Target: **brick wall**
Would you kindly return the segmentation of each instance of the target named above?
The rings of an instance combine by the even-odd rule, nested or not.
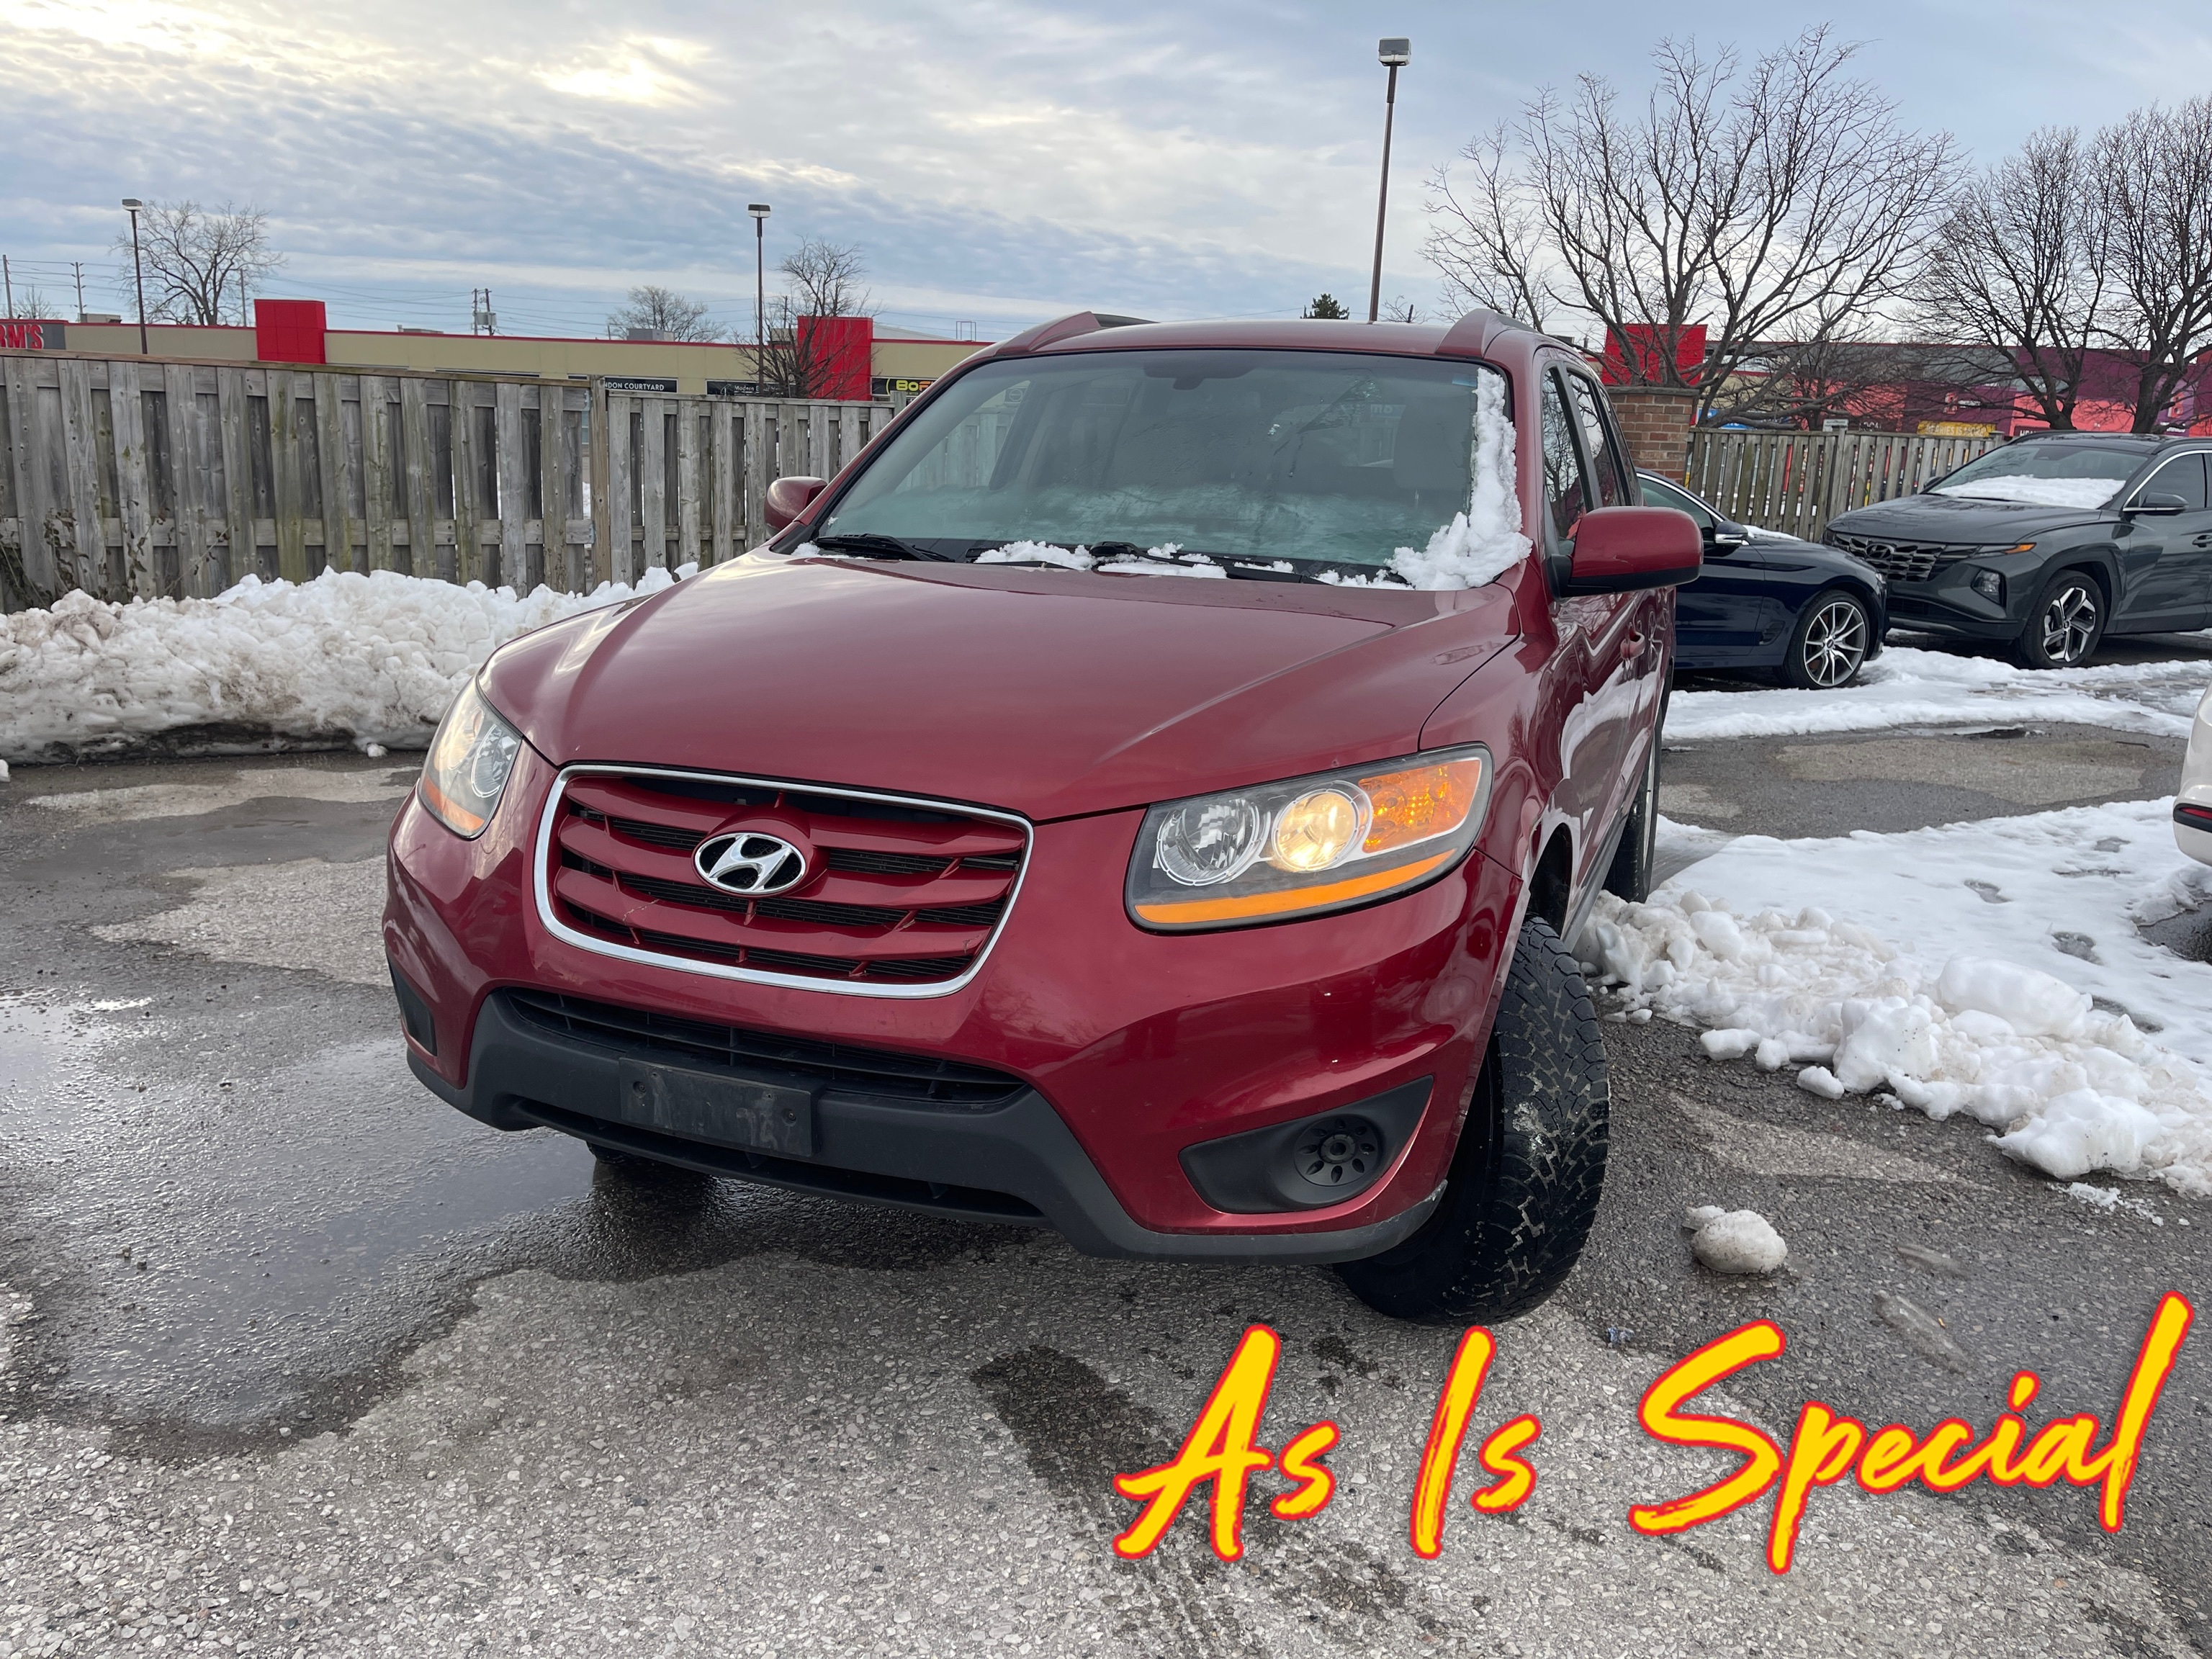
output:
[[[1694,394],[1663,387],[1615,386],[1606,388],[1607,398],[1636,467],[1680,483],[1686,477]]]

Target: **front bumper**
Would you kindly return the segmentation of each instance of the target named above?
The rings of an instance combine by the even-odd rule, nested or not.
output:
[[[1104,1254],[1204,1260],[1343,1261],[1385,1250],[1425,1220],[1446,1173],[1495,1009],[1519,897],[1517,880],[1479,852],[1432,886],[1369,908],[1284,925],[1209,934],[1152,935],[1127,921],[1121,886],[1140,811],[1039,823],[1023,890],[981,973],[949,995],[895,1000],[719,979],[580,950],[544,927],[532,895],[532,836],[554,769],[526,750],[490,829],[476,842],[453,837],[411,800],[394,823],[388,861],[387,955],[429,1011],[432,1042],[408,1043],[417,1076],[449,1103],[502,1128],[544,1123],[604,1144],[768,1183],[1060,1229],[1081,1248]],[[811,1155],[778,1159],[637,1129],[606,1109],[607,1060],[518,1039],[499,1000],[507,990],[548,993],[690,1020],[991,1067],[1024,1085],[1021,1097],[989,1114],[955,1115],[824,1095]],[[1384,1175],[1345,1201],[1265,1214],[1216,1208],[1201,1195],[1182,1159],[1190,1147],[1356,1106],[1420,1080],[1429,1085],[1425,1109]]]
[[[1887,624],[1893,627],[1982,641],[2008,642],[2019,637],[2026,625],[2026,615],[2041,584],[2041,565],[2021,560],[1992,557],[1968,560],[1941,568],[1924,582],[1891,579],[1887,593]],[[2003,579],[2002,600],[1991,600],[1971,586],[1977,574],[1993,570]]]
[[[1053,1107],[1032,1088],[987,1111],[951,1110],[922,1104],[826,1096],[817,1104],[811,1157],[786,1158],[669,1134],[623,1121],[620,1099],[623,1060],[615,1050],[536,1029],[506,997],[489,998],[477,1019],[465,1086],[455,1087],[416,1054],[409,1056],[416,1077],[449,1104],[500,1129],[550,1127],[605,1146],[714,1174],[791,1189],[990,1223],[1052,1226],[1084,1252],[1098,1256],[1233,1261],[1328,1262],[1357,1259],[1392,1248],[1427,1220],[1439,1194],[1432,1193],[1388,1220],[1325,1232],[1197,1237],[1148,1231],[1128,1216]]]

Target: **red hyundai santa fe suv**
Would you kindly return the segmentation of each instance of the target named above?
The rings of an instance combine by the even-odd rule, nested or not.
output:
[[[503,647],[453,704],[390,839],[385,937],[414,1073],[444,1100],[495,1127],[560,1129],[632,1174],[665,1166],[980,1220],[1052,1226],[1087,1253],[1145,1259],[1329,1263],[1372,1306],[1413,1320],[1503,1316],[1535,1305],[1572,1267],[1599,1203],[1608,1130],[1600,1030],[1570,945],[1601,888],[1640,898],[1650,878],[1674,586],[1698,573],[1699,532],[1685,514],[1645,506],[1600,388],[1578,352],[1492,313],[1445,327],[1322,322],[1152,325],[1082,313],[981,351],[921,398],[835,480],[779,479],[765,545],[653,596],[575,616]]]

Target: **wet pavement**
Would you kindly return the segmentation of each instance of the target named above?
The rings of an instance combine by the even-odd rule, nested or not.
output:
[[[1412,1473],[1455,1333],[1399,1327],[1364,1310],[1326,1270],[1139,1266],[1083,1259],[1049,1235],[962,1225],[696,1178],[631,1179],[549,1132],[500,1136],[444,1108],[407,1073],[373,945],[381,836],[413,759],[320,756],[19,769],[0,799],[0,1256],[1,1655],[184,1647],[260,1653],[1340,1652],[2179,1653],[2212,1651],[2212,1348],[2199,1331],[2167,1387],[2121,1534],[2100,1532],[2090,1494],[1972,1489],[1954,1499],[1818,1493],[1797,1570],[1777,1580],[1759,1563],[1762,1508],[1667,1545],[1631,1533],[1625,1509],[1714,1479],[1717,1460],[1665,1451],[1635,1430],[1633,1401],[1664,1364],[1747,1319],[1773,1316],[1791,1348],[1732,1385],[1737,1406],[1782,1432],[1808,1396],[1879,1421],[1989,1420],[2015,1366],[2036,1368],[2051,1410],[2109,1412],[2159,1292],[2180,1288],[2212,1307],[2212,1206],[2132,1185],[2111,1211],[2090,1207],[1999,1157],[1974,1127],[1816,1099],[1747,1066],[1713,1066],[1678,1029],[1612,1024],[1616,1145],[1600,1227],[1581,1267],[1545,1310],[1506,1327],[1476,1433],[1523,1409],[1542,1415],[1537,1495],[1510,1520],[1455,1510],[1439,1562],[1419,1562],[1404,1543]],[[1105,1541],[1131,1515],[1109,1478],[1170,1453],[1246,1322],[1284,1334],[1268,1443],[1324,1415],[1343,1425],[1340,1498],[1318,1519],[1283,1524],[1255,1505],[1244,1563],[1217,1563],[1186,1522],[1152,1562],[1115,1564]],[[1711,827],[1801,834],[1801,809],[1856,827],[1940,776],[1997,803],[2023,774],[1964,772],[1889,735],[1733,744],[1667,775],[1739,810]],[[1708,1201],[1761,1209],[1791,1243],[1792,1270],[1773,1281],[1723,1281],[1691,1265],[1680,1212]],[[2119,796],[2156,792],[2175,757],[2067,730],[1997,743],[2051,746],[2051,775]],[[1900,1297],[1943,1322],[1950,1351],[1881,1314]]]

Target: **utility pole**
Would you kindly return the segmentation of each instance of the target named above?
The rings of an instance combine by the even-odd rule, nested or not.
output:
[[[0,289],[4,289],[5,306],[5,316],[13,320],[15,314],[15,308],[12,293],[12,275],[6,255],[0,255]]]
[[[85,310],[83,294],[83,266],[82,262],[72,261],[72,266],[76,299],[76,319],[81,323],[84,320]]]
[[[487,287],[482,289],[471,289],[471,334],[496,335],[496,317],[492,307],[491,290]]]
[[[1385,134],[1383,143],[1369,320],[1372,325],[1379,317],[1379,295],[1382,276],[1389,173],[1395,110],[1395,91],[1399,69],[1410,62],[1410,40],[1406,38],[1384,38],[1378,42],[1378,61],[1388,68]]]

